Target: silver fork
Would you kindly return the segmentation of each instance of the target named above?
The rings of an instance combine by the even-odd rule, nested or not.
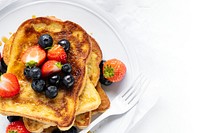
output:
[[[111,104],[110,108],[97,118],[86,128],[79,132],[80,133],[86,133],[97,124],[104,119],[112,115],[116,115],[123,114],[130,110],[132,108],[138,103],[140,98],[144,91],[147,87],[149,83],[149,82],[147,83],[148,80],[146,79],[144,75],[140,74],[136,79],[133,85],[128,89],[121,92],[111,103]]]

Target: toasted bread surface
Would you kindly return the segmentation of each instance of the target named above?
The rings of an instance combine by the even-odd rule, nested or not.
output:
[[[81,114],[95,109],[99,107],[98,106],[101,104],[101,100],[99,95],[94,86],[90,80],[89,77],[86,82],[86,84],[85,88],[82,93],[82,94],[79,98],[79,109],[78,107],[77,112],[76,114],[78,115],[77,113],[80,113]]]
[[[65,130],[69,129],[73,124],[75,118],[75,114],[78,103],[77,105],[78,98],[85,85],[86,77],[86,65],[89,55],[91,48],[87,33],[78,25],[72,22],[68,21],[63,22],[47,18],[39,17],[40,18],[31,19],[24,22],[18,29],[13,39],[12,43],[12,47],[10,50],[10,58],[7,71],[8,73],[12,73],[16,75],[19,81],[20,85],[20,91],[19,95],[9,99],[0,98],[0,113],[7,115],[16,115],[28,118],[52,125],[57,125],[60,129]],[[37,44],[39,36],[46,33],[50,34],[54,40],[53,45],[57,44],[58,41],[62,39],[66,39],[70,41],[71,45],[68,55],[68,61],[72,66],[72,75],[74,76],[75,80],[74,86],[71,90],[67,90],[63,88],[60,88],[58,95],[55,99],[49,99],[44,96],[44,94],[40,94],[35,92],[31,89],[31,83],[24,77],[23,72],[25,65],[21,60],[22,55],[28,47],[39,44]]]
[[[92,115],[91,116],[91,111],[84,113],[77,116],[76,115],[75,126],[76,126],[80,129],[84,129],[85,128],[90,124]]]
[[[108,98],[106,94],[102,89],[99,83],[98,85],[97,85],[99,78],[100,71],[99,68],[100,61],[102,60],[102,53],[100,48],[96,41],[91,37],[90,36],[89,40],[92,46],[92,50],[90,54],[90,56],[88,60],[87,65],[88,70],[87,74],[92,83],[91,85],[96,86],[97,92],[99,93],[100,99],[96,96],[98,98],[95,100],[100,100],[101,98],[101,103],[99,107],[98,105],[98,108],[91,112],[94,108],[94,107],[88,109],[89,112],[87,112],[80,114],[80,112],[77,112],[78,115],[76,117],[75,124],[78,128],[82,129],[86,127],[90,124],[91,118],[91,114],[97,113],[99,112],[103,112],[108,108],[109,108],[110,103]],[[45,129],[47,129],[43,132],[47,132],[54,128],[53,127],[47,128],[51,125],[47,124],[44,124],[44,123],[33,120],[27,118],[23,118],[25,125],[29,131],[34,132],[42,132],[44,128]],[[4,45],[3,56],[4,60],[6,63],[7,65],[9,62],[11,45],[14,38],[14,35],[12,35],[8,42]],[[91,104],[89,105],[92,106],[92,103],[95,107],[95,104],[94,102],[85,102],[86,105],[78,106],[83,109],[80,110],[87,110],[85,109],[84,108],[87,104]],[[82,33],[78,32],[75,32],[73,35],[78,37],[80,39],[84,39],[80,36],[82,36]],[[83,99],[91,100],[89,97],[85,96],[88,93],[82,93],[81,96],[86,98]],[[40,26],[43,26],[39,24],[36,26],[35,26],[37,30],[41,30]],[[97,93],[95,91],[93,91],[90,93],[95,96]],[[95,109],[99,103],[97,101]],[[85,87],[86,88],[86,92],[90,90]],[[90,88],[94,90],[94,88],[95,87],[90,87]],[[89,86],[87,84],[86,82],[86,86]],[[91,93],[93,92],[95,92],[95,93]]]
[[[101,86],[101,83],[99,82],[96,87],[96,89],[98,93],[99,94],[101,99],[101,103],[98,108],[92,111],[92,114],[98,113],[101,112],[101,113],[106,111],[110,106],[110,101],[107,95]]]
[[[99,80],[100,74],[100,70],[99,65],[102,59],[102,52],[98,44],[94,38],[90,37],[90,41],[92,45],[92,51],[90,55],[90,59],[87,64],[88,68],[88,74],[90,79],[94,86],[96,86]]]
[[[100,47],[99,47],[97,42],[91,37],[90,36],[91,41],[90,42],[92,45],[92,49],[87,65],[87,76],[89,76],[89,79],[87,80],[91,80],[91,82],[86,82],[86,85],[83,92],[85,92],[80,95],[81,98],[88,101],[89,102],[82,102],[82,100],[80,98],[79,107],[80,109],[77,110],[76,114],[80,114],[76,116],[75,122],[74,125],[81,129],[85,128],[90,124],[91,120],[91,116],[92,112],[91,111],[98,107],[99,109],[99,102],[101,99],[105,99],[104,96],[106,95],[101,95],[97,93],[98,91],[98,89],[95,90],[95,85],[97,81],[98,83],[100,71],[99,68],[99,64],[102,59],[102,53]],[[40,131],[45,127],[43,124],[38,122],[38,124],[39,125],[40,125],[40,128],[38,131],[38,129],[33,127],[33,125],[36,125],[37,123],[36,121],[34,124],[30,125],[25,121],[24,121],[27,128],[28,129],[33,132]],[[90,92],[90,93],[93,97],[88,97],[88,93]],[[47,129],[45,130],[48,131],[51,129],[51,128]],[[33,121],[29,119],[29,121],[35,122]],[[106,102],[103,103],[107,104]],[[35,127],[39,127],[39,126],[37,126]],[[100,100],[99,98],[100,95]],[[94,99],[95,97],[95,101]],[[101,106],[103,106],[102,104]],[[92,82],[92,85],[91,83]],[[83,113],[84,112],[86,113]]]
[[[31,132],[37,133],[41,133],[43,130],[44,129],[48,128],[51,126],[47,124],[44,124],[40,122],[34,120],[28,119],[24,117],[23,120],[25,127]]]
[[[15,34],[12,34],[12,35],[4,45],[2,53],[3,59],[6,65],[8,65],[10,58],[11,51],[12,43],[14,39]]]

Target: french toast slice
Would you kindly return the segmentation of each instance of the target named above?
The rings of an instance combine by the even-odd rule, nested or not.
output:
[[[102,59],[102,53],[100,48],[97,42],[91,36],[90,38],[90,42],[92,45],[92,51],[90,55],[89,59],[87,63],[87,74],[89,78],[86,82],[86,85],[80,97],[79,98],[79,107],[77,110],[77,115],[80,114],[97,109],[98,107],[101,103],[101,99],[95,87],[97,84],[99,80],[100,74],[100,70],[99,65]]]
[[[85,98],[83,102],[81,98],[80,100],[80,104],[79,105],[80,111],[84,110],[89,109],[88,111],[81,114],[81,112],[77,111],[76,117],[74,125],[75,125],[79,128],[88,126],[91,120],[91,110],[94,109],[98,108],[98,107],[101,103],[101,99],[97,91],[91,82],[89,78],[87,78],[86,85],[84,89],[82,94],[79,96]],[[34,132],[41,132],[45,129],[51,126],[52,125],[50,125],[37,121],[27,118],[24,117],[23,120],[25,126],[29,131]],[[88,97],[87,93],[89,93],[93,96],[92,97]],[[86,99],[88,102],[89,103],[83,104],[83,103]],[[88,112],[89,110],[90,114],[89,116]]]
[[[79,108],[76,113],[77,114],[74,125],[81,129],[85,128],[86,127],[90,124],[91,118],[91,111],[97,108],[100,104],[102,100],[95,88],[96,81],[97,83],[99,79],[99,75],[97,74],[100,74],[99,65],[102,59],[102,53],[100,48],[97,42],[91,37],[90,36],[91,41],[90,42],[92,45],[92,50],[87,64],[87,68],[89,67],[89,69],[87,69],[87,74],[88,78],[87,77],[88,83],[87,81],[84,89],[83,92],[80,96],[83,100],[84,99],[89,102],[82,102],[80,98],[79,101]],[[43,129],[46,129],[46,131],[48,131],[53,128],[51,126],[49,130],[45,128],[47,128],[49,126],[42,123],[32,120],[25,118],[24,123],[26,127],[29,131],[36,132],[42,132]],[[91,95],[90,97],[86,94],[90,93]],[[93,84],[92,82],[93,80]]]
[[[75,117],[75,113],[78,106],[78,99],[85,85],[86,77],[86,64],[91,50],[91,46],[88,37],[87,33],[78,25],[72,22],[68,21],[63,22],[42,17],[38,17],[40,18],[30,19],[26,21],[20,26],[15,34],[14,38],[12,42],[12,47],[10,53],[10,58],[7,71],[8,73],[12,73],[16,75],[19,81],[20,85],[20,93],[16,96],[12,98],[4,99],[6,98],[0,98],[0,113],[6,115],[15,115],[24,117],[39,121],[53,126],[56,125],[62,130],[66,130],[70,128],[73,124]],[[31,83],[24,77],[23,72],[25,65],[21,60],[21,56],[28,47],[39,44],[37,44],[39,36],[46,33],[50,34],[54,40],[53,45],[57,43],[60,39],[66,39],[70,41],[71,45],[68,55],[68,61],[72,67],[72,74],[75,79],[74,87],[70,90],[65,90],[64,88],[60,88],[58,95],[55,99],[48,99],[42,94],[35,93],[31,88]]]
[[[92,111],[92,115],[96,114],[97,113],[102,113],[106,111],[110,106],[110,101],[106,93],[101,86],[101,84],[99,81],[96,87],[96,89],[98,93],[99,94],[101,99],[101,103],[98,108]]]
[[[100,74],[100,70],[99,65],[102,59],[102,52],[98,44],[94,38],[90,37],[89,39],[91,44],[92,44],[92,51],[90,55],[90,58],[87,64],[88,69],[87,71],[90,79],[94,86],[96,87],[97,84],[99,80]]]
[[[85,128],[90,124],[92,116],[92,112],[90,111],[82,114],[78,114],[80,115],[76,116],[75,123],[74,123],[76,127],[78,127],[80,129],[84,129]]]
[[[79,107],[78,107],[76,115],[78,115],[86,112],[91,111],[98,108],[98,107],[101,103],[101,100],[99,95],[94,86],[90,80],[91,79],[87,79],[85,88],[79,98]]]
[[[101,100],[101,104],[99,105],[97,109],[81,114],[76,117],[75,122],[75,127],[76,125],[79,129],[83,129],[86,128],[90,124],[92,116],[98,113],[102,113],[106,111],[110,106],[110,101],[106,93],[105,92],[102,88],[100,83],[98,83],[96,87],[96,89],[99,95]]]
[[[99,64],[102,59],[102,55],[101,50],[98,45],[96,41],[92,38],[90,36],[90,41],[92,45],[92,51],[90,55],[90,58],[87,64],[87,67],[89,67],[88,72],[89,77],[90,75],[90,80],[92,81],[93,85],[96,85],[97,81],[98,83],[99,75]],[[51,125],[44,124],[30,119],[24,118],[24,122],[27,128],[28,125],[28,129],[33,132],[42,132],[43,129],[48,128],[46,131],[48,132],[49,126]],[[79,128],[81,129],[86,127],[90,124],[91,118],[91,111],[84,113],[83,114],[77,113],[81,115],[76,116],[75,125]],[[99,108],[101,112],[106,110],[108,107],[109,99],[107,99],[107,95],[103,91],[101,87],[100,90],[101,88],[100,92],[98,88],[99,84],[96,88],[101,98],[101,102],[103,100],[98,108],[95,111],[97,114],[99,110]],[[8,61],[5,61],[6,59],[9,60],[10,54],[9,55],[10,50],[7,48],[10,48],[12,40],[12,39],[14,35],[12,35],[12,36],[9,40],[4,46],[3,55],[4,60],[8,65]],[[107,102],[104,100],[102,99],[106,99],[108,100]],[[94,114],[94,110],[93,112],[92,110],[92,114]],[[102,91],[103,93],[105,95],[102,95]],[[95,94],[94,92],[93,96]],[[107,107],[107,108],[105,107],[106,105]],[[91,107],[90,111],[92,109]],[[52,129],[52,127],[49,128]],[[103,105],[103,110],[102,108]],[[82,107],[84,107],[83,105]],[[88,103],[89,105],[89,102]]]
[[[96,88],[101,98],[101,103],[97,109],[92,111],[87,112],[82,114],[77,115],[75,121],[74,125],[80,129],[83,129],[87,127],[87,125],[88,127],[91,121],[92,115],[94,115],[98,113],[102,113],[106,111],[110,106],[110,101],[108,97],[102,88],[100,83],[98,83],[98,86],[97,84]],[[50,128],[46,128],[43,132],[44,133],[49,133],[53,131],[53,129],[57,128],[55,127],[48,127]]]
[[[100,101],[102,101],[101,99],[105,99],[105,98],[101,96],[106,96],[104,95],[100,95],[100,99],[99,98],[99,94],[97,93],[98,89],[95,89],[95,85],[97,81],[98,83],[100,73],[99,66],[100,63],[102,59],[102,53],[100,48],[97,42],[91,36],[90,38],[90,42],[92,45],[92,51],[91,53],[87,64],[87,68],[90,67],[87,70],[87,76],[89,76],[88,82],[86,82],[86,85],[83,91],[84,93],[83,93],[79,96],[86,101],[89,101],[87,102],[82,102],[80,98],[79,107],[81,109],[78,109],[76,114],[80,114],[76,116],[76,117],[74,125],[81,129],[85,128],[86,127],[90,124],[92,111],[98,107],[99,107]],[[36,132],[40,132],[48,126],[42,123],[35,121],[29,119],[29,121],[24,121],[25,125],[29,131]],[[54,129],[51,127],[45,130],[47,132],[52,129]],[[90,93],[91,95],[91,97],[90,97],[86,94]],[[32,125],[28,124],[30,123],[34,123]],[[106,104],[106,102],[103,103]],[[26,119],[28,118],[23,118]],[[37,124],[38,122],[38,126]]]
[[[110,102],[107,95],[101,87],[100,83],[96,86],[96,90],[94,87],[96,83],[97,81],[98,83],[100,73],[99,66],[100,63],[102,59],[102,53],[100,48],[97,42],[91,37],[92,51],[90,55],[90,57],[87,64],[87,68],[90,67],[87,70],[88,75],[90,79],[86,79],[90,81],[87,82],[83,92],[80,97],[81,97],[87,101],[89,102],[80,102],[82,101],[80,98],[79,110],[77,110],[77,114],[80,114],[76,116],[76,117],[74,125],[81,129],[85,128],[90,124],[92,115],[90,114],[98,113],[98,111],[104,112],[108,107],[109,109]],[[34,121],[30,120],[28,121],[24,121],[25,124],[28,130],[35,132],[40,132],[44,129],[46,129],[45,131],[47,132],[54,128],[51,127],[47,129],[46,128],[47,126],[41,123],[37,122],[35,122],[32,125],[28,124]],[[92,97],[90,97],[86,94],[90,93]],[[99,106],[100,101],[99,100],[101,100],[101,104]],[[82,111],[86,113],[79,112]],[[102,103],[103,100],[103,105]],[[36,128],[39,127],[41,128]],[[95,76],[94,74],[95,72]],[[92,81],[92,85],[91,83]],[[100,99],[99,98],[100,95]]]
[[[104,91],[101,87],[101,84],[99,83],[100,71],[99,65],[102,59],[102,53],[100,48],[98,44],[95,40],[95,39],[91,37],[90,39],[92,44],[92,51],[90,55],[90,59],[87,64],[88,69],[88,74],[93,85],[96,86],[96,89],[99,95],[101,100],[101,104],[95,110],[91,110],[93,108],[90,108],[90,110],[87,110],[89,112],[86,112],[77,116],[75,121],[75,125],[80,129],[84,129],[85,128],[89,125],[91,121],[92,115],[98,113],[98,111],[103,112],[107,109],[109,108],[110,104],[109,98],[108,97]],[[91,106],[90,102],[88,102],[81,106],[78,107],[80,107],[82,111],[86,108],[84,107],[89,107]],[[86,91],[85,97],[83,94],[82,98],[84,99],[84,96],[86,100],[88,98],[87,94],[89,94],[87,90]],[[88,104],[90,105],[87,105]]]

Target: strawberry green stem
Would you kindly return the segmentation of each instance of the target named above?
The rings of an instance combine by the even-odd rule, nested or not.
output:
[[[62,66],[61,62],[58,62],[54,64],[56,65],[56,66],[61,69],[62,67]]]
[[[52,46],[48,47],[46,47],[45,50],[48,50],[52,48]]]
[[[104,67],[104,69],[103,74],[105,78],[110,78],[114,76],[114,70],[110,65],[109,67],[108,65]]]
[[[32,60],[28,62],[24,65],[31,67],[33,67],[37,65],[37,64],[38,63],[33,60]]]
[[[10,131],[8,132],[10,133],[18,133],[18,131],[12,130]]]

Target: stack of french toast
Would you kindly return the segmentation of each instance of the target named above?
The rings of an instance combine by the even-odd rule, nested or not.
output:
[[[12,34],[12,35],[4,45],[2,57],[7,66],[7,72],[16,75],[20,86],[20,92],[16,96],[9,98],[0,98],[0,113],[7,116],[21,116],[23,120],[24,124],[28,131],[36,133],[45,132],[50,132],[56,128],[58,128],[62,131],[69,130],[73,125],[81,129],[86,127],[90,124],[92,115],[103,112],[110,107],[110,102],[108,97],[102,88],[100,82],[99,84],[100,70],[99,65],[102,59],[102,53],[98,44],[84,29],[74,22],[66,21],[62,21],[53,17],[37,17],[24,21],[19,27],[16,32]],[[24,74],[24,69],[26,68],[26,64],[21,59],[22,55],[28,48],[38,44],[38,38],[44,34],[49,34],[53,39],[53,46],[61,39],[67,39],[70,43],[70,48],[67,57],[67,62],[71,64],[72,68],[72,74],[74,78],[74,85],[69,89],[59,88],[58,94],[55,98],[51,99],[40,93],[34,91],[31,86],[31,80],[26,78]]]

